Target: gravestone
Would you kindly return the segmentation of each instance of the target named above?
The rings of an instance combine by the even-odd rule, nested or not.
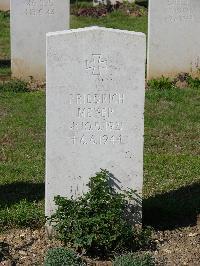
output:
[[[69,0],[58,0],[60,1],[52,0],[11,0],[11,60],[12,76],[18,78],[27,79],[32,76],[36,80],[45,81],[46,46],[46,33],[48,32],[67,29],[69,28]]]
[[[173,77],[182,72],[192,73],[194,75],[198,74],[200,66],[200,37],[199,33],[200,25],[200,0],[149,0],[149,18],[148,51],[148,64],[147,71],[148,79],[160,77],[163,75],[166,76]]]
[[[117,189],[131,188],[137,191],[138,203],[136,207],[137,213],[134,219],[137,223],[141,223],[141,203],[143,176],[143,137],[144,123],[143,119],[145,87],[145,50],[146,46],[145,35],[140,33],[95,27],[80,29],[47,34],[47,123],[46,164],[46,215],[50,216],[55,209],[53,198],[58,195],[70,197],[77,197],[86,191],[89,178],[102,169],[108,170]]]
[[[0,11],[8,11],[10,8],[10,0],[0,0]]]

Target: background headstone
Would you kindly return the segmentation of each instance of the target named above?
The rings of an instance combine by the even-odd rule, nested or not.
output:
[[[145,87],[145,50],[146,42],[144,33],[140,33],[95,27],[47,34],[47,119],[46,168],[46,215],[49,216],[55,209],[53,202],[54,196],[58,195],[71,197],[80,195],[87,190],[86,185],[91,177],[102,168],[108,170],[113,176],[113,181],[116,187],[123,188],[129,188],[137,190],[140,203],[136,208],[138,212],[135,218],[136,223],[141,223],[141,201],[143,177],[143,137],[144,123],[143,119]]]
[[[191,72],[194,74],[198,73],[198,68],[200,68],[200,0],[149,0],[149,11],[148,56],[148,69],[147,71],[148,79],[159,77],[163,75],[172,77],[181,72]]]
[[[26,79],[30,76],[37,80],[45,81],[46,46],[46,33],[49,32],[68,29],[69,27],[69,1],[67,0],[11,0],[11,60],[12,76],[18,78]]]
[[[0,11],[8,11],[10,8],[10,0],[0,0]]]

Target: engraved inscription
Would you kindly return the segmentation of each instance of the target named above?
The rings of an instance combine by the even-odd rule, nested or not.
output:
[[[103,131],[111,131],[109,132],[116,131],[120,131],[123,129],[123,125],[125,125],[121,122],[115,121],[90,121],[82,122],[84,121],[78,122],[73,121],[70,125],[70,130],[79,131],[94,131],[98,132]]]
[[[115,112],[120,106],[125,104],[125,97],[124,93],[114,92],[116,93],[90,93],[86,94],[82,93],[73,94],[69,94],[68,103],[72,107],[73,113],[72,115],[73,119],[68,126],[69,129],[72,134],[70,134],[70,140],[72,144],[76,144],[87,145],[91,144],[94,145],[108,145],[110,144],[115,145],[119,145],[127,143],[128,136],[124,135],[125,122],[119,120],[114,116]]]
[[[106,135],[106,134],[98,136],[94,135],[86,135],[84,134],[80,136],[73,136],[72,139],[73,144],[80,144],[85,145],[92,144],[96,145],[101,144],[105,145],[110,144],[116,145],[114,144],[125,144],[127,136],[117,135]]]
[[[111,114],[115,111],[112,108],[108,107],[103,108],[101,107],[95,107],[93,108],[78,108],[77,113],[77,117],[80,118],[107,118],[111,117]]]
[[[50,15],[54,15],[55,13],[55,11],[54,0],[25,0],[25,14],[28,16],[35,16]]]
[[[85,61],[86,69],[86,70],[91,72],[92,75],[101,76],[102,72],[101,74],[102,69],[107,69],[107,60],[103,58],[104,57],[100,54],[92,54],[92,58],[88,60]]]
[[[96,93],[92,94],[70,94],[69,97],[69,103],[79,105],[84,104],[123,104],[125,99],[125,95],[122,93]]]
[[[185,22],[193,20],[192,8],[191,4],[191,0],[168,0],[167,5],[167,13],[169,14],[171,14],[166,17],[165,18],[166,21],[172,23],[178,22],[185,21]]]

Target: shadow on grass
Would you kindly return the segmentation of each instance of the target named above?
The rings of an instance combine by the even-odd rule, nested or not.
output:
[[[10,80],[11,76],[11,64],[10,60],[4,59],[0,59],[0,82],[3,81],[3,82],[9,80]]]
[[[189,186],[180,188],[180,189],[166,193],[157,195],[144,200],[143,203],[143,224],[146,226],[150,226],[155,229],[164,230],[170,230],[182,227],[191,226],[196,225],[197,221],[197,217],[200,213],[200,183],[195,183]],[[33,183],[17,182],[12,184],[0,185],[0,206],[5,207],[10,207],[24,199],[30,202],[37,202],[44,199],[44,195],[45,191],[44,183]]]
[[[148,0],[137,0],[136,3],[147,8],[148,6]]]
[[[151,226],[155,229],[164,230],[171,230],[177,228],[189,226],[196,225],[197,221],[197,217],[200,212],[200,183],[195,183],[189,186],[180,188],[180,189],[166,193],[154,196],[144,200],[143,205],[143,221],[145,226]]]
[[[0,67],[11,67],[11,60],[9,59],[0,59]]]
[[[44,199],[45,188],[44,183],[31,183],[19,182],[18,182],[10,184],[0,185],[0,206],[3,206],[10,207],[24,199],[30,202],[37,202],[43,199]]]

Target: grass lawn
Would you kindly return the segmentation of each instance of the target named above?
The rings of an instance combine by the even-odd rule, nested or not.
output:
[[[77,28],[91,26],[99,26],[112,28],[126,30],[141,32],[147,33],[147,16],[137,17],[135,17],[127,16],[118,11],[116,11],[105,17],[100,18],[82,17],[71,16],[71,28]]]
[[[199,88],[192,88],[178,89],[174,88],[170,90],[157,90],[151,89],[146,92],[145,117],[145,139],[144,162],[144,221],[146,225],[151,225],[155,227],[174,227],[188,225],[194,222],[200,210],[200,148],[199,144],[200,126],[200,97]],[[12,227],[20,226],[39,225],[43,223],[44,219],[44,166],[45,154],[44,150],[45,144],[45,92],[6,92],[0,89],[0,209],[0,224],[1,230],[7,226]],[[71,16],[71,27],[75,28],[94,25],[147,32],[147,16],[135,18],[114,12],[107,17],[97,19]],[[0,12],[0,60],[9,58],[9,18]],[[9,64],[0,65],[0,77],[10,72]]]
[[[7,12],[0,12],[0,59],[10,58],[10,29],[9,20],[10,20],[9,16]]]

